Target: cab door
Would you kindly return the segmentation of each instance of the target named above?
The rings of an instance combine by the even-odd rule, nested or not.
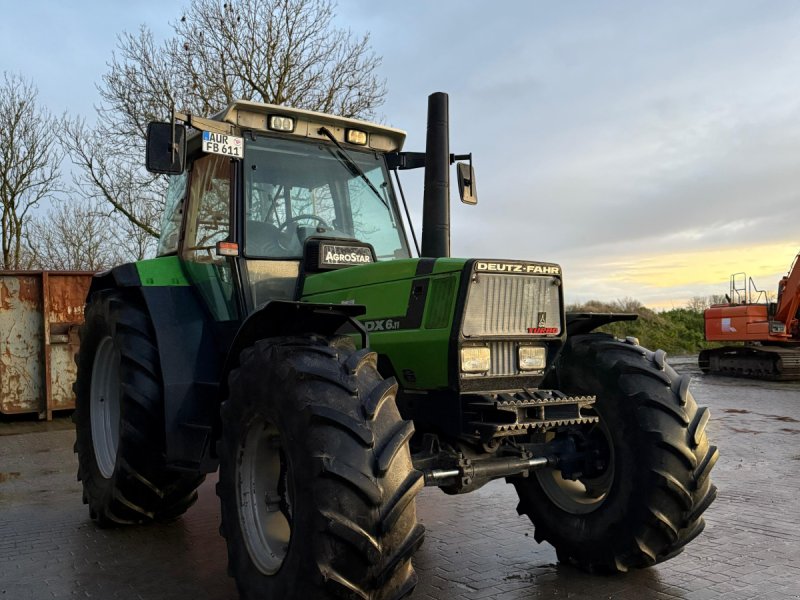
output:
[[[218,242],[229,240],[231,235],[232,193],[235,164],[229,157],[213,154],[208,154],[194,160],[189,178],[188,207],[182,250],[183,265],[188,275],[216,321],[237,321],[241,318],[235,282],[233,258],[216,255],[216,246]]]

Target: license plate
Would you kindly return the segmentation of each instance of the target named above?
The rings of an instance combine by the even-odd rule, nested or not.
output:
[[[243,155],[243,138],[229,135],[202,131],[202,150],[207,153],[214,153],[232,157],[233,158],[241,158]]]

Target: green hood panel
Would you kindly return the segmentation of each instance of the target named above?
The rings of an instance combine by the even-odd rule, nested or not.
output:
[[[403,259],[399,260],[380,262],[337,270],[308,276],[304,284],[303,297],[340,290],[385,283],[393,281],[410,280],[416,276],[419,263],[430,259]],[[466,263],[467,259],[441,258],[435,261],[432,273],[437,274],[461,271]]]
[[[302,301],[338,304],[360,304],[366,306],[368,312],[360,319],[368,330],[371,348],[388,358],[401,384],[408,389],[439,389],[448,387],[450,340],[459,286],[466,259],[442,258],[430,264],[431,259],[408,259],[358,266],[310,276],[306,279],[302,296]]]

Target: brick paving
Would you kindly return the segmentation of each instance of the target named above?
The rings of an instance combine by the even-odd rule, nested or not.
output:
[[[529,521],[516,515],[514,489],[499,480],[474,493],[451,498],[434,489],[425,489],[419,499],[419,515],[429,534],[414,561],[420,580],[413,600],[475,599],[504,600],[547,598],[596,599],[800,599],[800,383],[749,382],[700,376],[686,360],[684,369],[696,372],[692,390],[700,403],[711,407],[713,417],[707,431],[722,452],[713,476],[720,495],[706,514],[707,530],[679,556],[653,568],[613,577],[595,577],[558,564],[552,547],[535,543]],[[219,514],[212,476],[201,486],[199,503],[175,523],[101,531],[90,522],[75,478],[76,460],[72,452],[74,434],[64,420],[44,428],[21,423],[0,424],[0,600],[75,598],[234,600],[238,594],[227,575],[225,546],[218,534]]]

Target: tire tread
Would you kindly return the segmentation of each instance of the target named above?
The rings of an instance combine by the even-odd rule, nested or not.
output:
[[[355,350],[348,339],[345,343],[312,335],[260,340],[240,354],[240,364],[229,375],[229,396],[221,406],[223,434],[218,444],[221,466],[217,492],[222,504],[222,532],[228,543],[229,573],[235,577],[242,598],[280,597],[294,600],[311,597],[318,599],[348,598],[368,600],[400,600],[412,591],[417,581],[410,559],[424,537],[424,528],[417,524],[414,500],[423,478],[412,466],[408,442],[414,426],[402,420],[394,402],[398,387],[393,378],[383,380],[377,372],[377,355],[372,350]],[[291,577],[285,563],[273,577],[252,571],[238,515],[235,471],[238,443],[255,411],[287,426],[281,437],[291,437],[296,458],[309,466],[302,475],[292,470],[291,477],[300,477],[305,502],[303,510],[311,510],[313,515],[305,520],[311,529],[302,534],[304,550],[292,552],[292,543],[286,561],[292,560]],[[313,538],[305,539],[308,531],[314,531]]]
[[[534,537],[538,542],[547,541],[554,545],[559,559],[590,572],[624,572],[632,568],[647,567],[675,556],[704,529],[703,514],[716,497],[716,488],[710,483],[709,474],[718,457],[717,447],[708,444],[706,431],[710,413],[707,408],[697,406],[689,390],[690,376],[679,376],[666,361],[666,354],[661,350],[651,352],[639,346],[636,340],[618,341],[605,334],[576,335],[569,340],[560,360],[558,380],[565,385],[564,393],[597,393],[586,387],[605,385],[609,396],[627,404],[633,412],[640,454],[648,461],[633,467],[648,488],[633,493],[629,502],[637,502],[639,506],[626,505],[629,522],[616,522],[607,540],[584,541],[576,545],[558,531],[566,522],[527,499],[523,482],[515,481],[520,497],[519,513],[527,515],[535,525]]]

